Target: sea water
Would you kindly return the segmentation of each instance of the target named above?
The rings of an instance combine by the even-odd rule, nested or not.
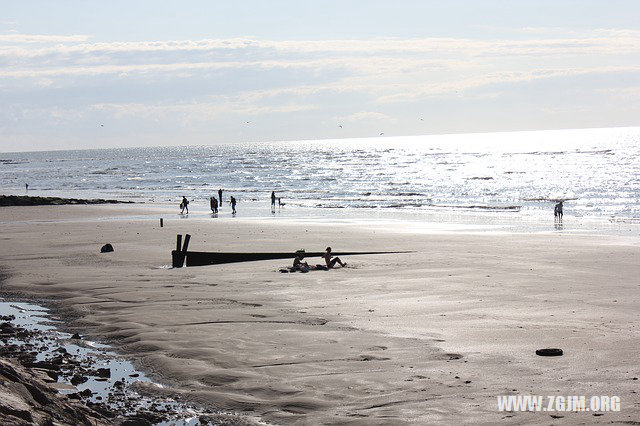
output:
[[[177,205],[183,195],[190,199],[192,215],[208,213],[209,198],[221,188],[226,203],[232,194],[238,201],[238,216],[270,216],[270,193],[274,190],[284,206],[276,208],[278,216],[346,220],[353,218],[413,221],[417,223],[484,224],[530,230],[543,230],[553,223],[553,200],[565,199],[565,228],[619,233],[636,233],[640,222],[640,128],[616,128],[431,136],[363,138],[359,139],[188,146],[7,153],[0,153],[0,193],[25,195],[25,183],[29,184],[28,195],[113,199]],[[228,206],[223,204],[219,215],[231,214]]]

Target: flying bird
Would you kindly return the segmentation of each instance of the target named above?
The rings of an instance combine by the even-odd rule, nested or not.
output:
[[[342,125],[338,125],[339,128],[343,128],[343,126]]]

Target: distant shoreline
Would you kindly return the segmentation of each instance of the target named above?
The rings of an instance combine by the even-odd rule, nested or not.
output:
[[[30,196],[0,195],[0,207],[17,206],[57,205],[64,205],[77,204],[81,205],[96,204],[131,204],[135,202],[131,201],[108,200],[104,199],[81,199],[71,198],[49,197]]]

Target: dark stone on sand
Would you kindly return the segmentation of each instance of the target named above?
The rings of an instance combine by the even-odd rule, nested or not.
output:
[[[0,195],[0,207],[13,206],[25,206],[48,205],[58,205],[81,204],[85,205],[90,204],[107,204],[134,203],[131,201],[106,200],[104,199],[80,199],[70,198],[48,197],[26,196]]]
[[[108,243],[101,247],[101,253],[113,252],[114,250],[112,245]]]
[[[82,339],[80,335],[78,333],[74,333],[71,337],[71,339],[75,339],[79,340]]]
[[[556,356],[560,356],[564,355],[562,349],[556,348],[543,348],[545,349],[540,349],[536,350],[536,355],[541,356],[545,356],[549,357]]]

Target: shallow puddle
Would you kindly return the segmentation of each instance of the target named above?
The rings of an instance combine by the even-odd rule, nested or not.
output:
[[[161,426],[167,425],[190,426],[209,424],[209,421],[201,421],[200,416],[220,414],[199,409],[171,399],[157,398],[142,395],[134,390],[137,385],[153,386],[164,388],[161,384],[155,383],[141,371],[136,370],[132,363],[116,353],[110,346],[75,337],[59,330],[57,326],[61,322],[51,317],[47,308],[33,303],[20,303],[0,301],[0,324],[10,323],[18,331],[11,337],[2,337],[4,351],[11,350],[19,354],[33,354],[32,361],[22,362],[26,366],[49,372],[51,385],[71,398],[83,400],[87,406],[106,408],[125,416],[135,416],[142,412],[156,414],[163,419],[152,423]]]

